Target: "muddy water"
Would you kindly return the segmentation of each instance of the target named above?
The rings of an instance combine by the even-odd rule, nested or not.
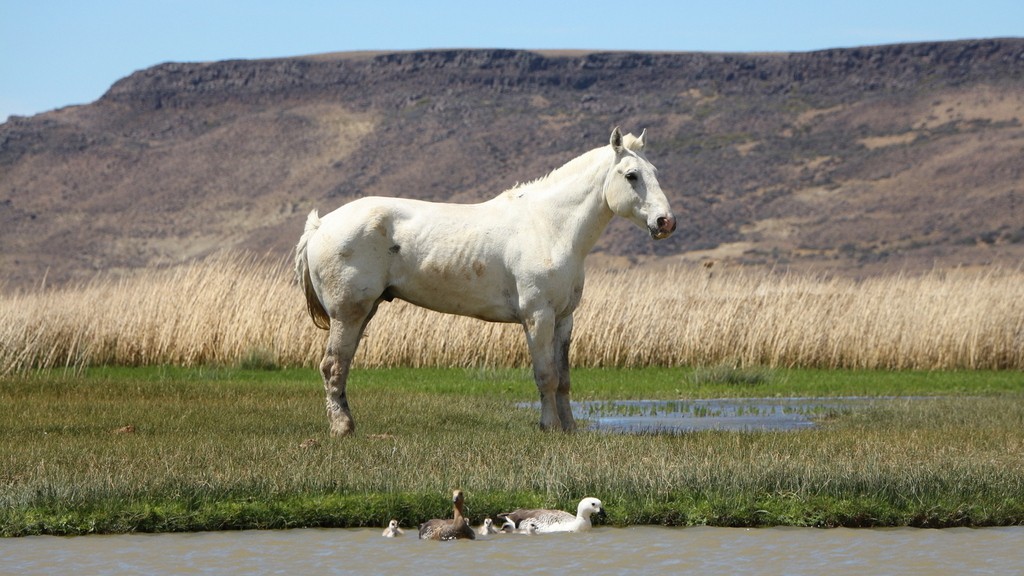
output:
[[[726,528],[598,527],[588,533],[544,535],[498,535],[474,541],[441,542],[419,541],[412,531],[397,539],[382,539],[379,529],[333,530],[324,529],[69,537],[35,537],[0,539],[0,573],[5,574],[265,574],[379,574],[526,573],[669,574],[692,573],[763,574],[1024,574],[1024,527],[976,529],[731,529]]]

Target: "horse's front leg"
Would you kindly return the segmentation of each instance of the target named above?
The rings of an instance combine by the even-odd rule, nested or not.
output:
[[[556,406],[561,426],[564,431],[570,432],[576,430],[576,424],[572,412],[570,401],[570,369],[569,356],[573,324],[573,317],[569,315],[558,320],[555,325],[554,340],[554,348],[556,367],[558,374],[558,383],[556,395]]]
[[[523,324],[532,361],[535,381],[540,395],[541,407],[540,427],[544,430],[556,430],[562,427],[557,404],[557,395],[559,383],[559,371],[556,363],[554,340],[555,327],[554,314],[548,310],[533,314],[525,320]]]

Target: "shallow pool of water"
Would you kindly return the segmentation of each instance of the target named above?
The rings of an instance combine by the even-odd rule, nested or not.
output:
[[[844,397],[820,398],[739,398],[684,400],[628,400],[572,402],[573,412],[579,420],[585,420],[589,429],[628,433],[678,433],[707,430],[752,431],[765,430],[795,430],[812,428],[823,418],[836,414],[860,409],[893,400],[892,398]],[[532,407],[539,410],[539,403],[532,403]]]
[[[381,529],[317,529],[65,537],[48,536],[0,539],[0,573],[23,574],[277,574],[367,574],[412,573],[425,575],[461,573],[530,574],[571,573],[626,574],[703,573],[754,574],[1021,574],[1024,568],[1024,527],[973,529],[830,529],[774,528],[769,529],[629,527],[619,528],[600,526],[587,533],[539,535],[497,535],[474,541],[438,542],[417,540],[414,530],[397,539],[381,538]]]

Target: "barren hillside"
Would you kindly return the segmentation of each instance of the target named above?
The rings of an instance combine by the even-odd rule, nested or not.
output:
[[[787,54],[638,53],[542,53],[502,50],[464,50],[366,54],[333,54],[275,60],[161,64],[121,79],[97,102],[0,124],[0,268],[5,288],[87,279],[97,272],[173,264],[229,247],[285,256],[297,240],[307,212],[315,206],[323,212],[361,195],[392,195],[468,203],[492,196],[518,182],[536,178],[586,150],[605,144],[612,126],[649,133],[649,151],[679,216],[680,228],[671,239],[656,243],[624,221],[615,221],[596,249],[607,256],[675,262],[718,261],[803,268],[858,275],[956,265],[1018,267],[1024,259],[1024,38],[902,45]]]

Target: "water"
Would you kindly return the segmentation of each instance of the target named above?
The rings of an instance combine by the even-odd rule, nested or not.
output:
[[[573,402],[574,415],[587,421],[589,429],[628,433],[668,432],[673,433],[707,430],[751,431],[756,430],[795,430],[815,427],[817,420],[827,416],[859,409],[893,400],[888,398],[838,397],[834,398],[749,398],[682,400],[634,400]],[[533,407],[539,408],[538,402]]]
[[[422,575],[464,573],[548,574],[553,573],[634,574],[724,573],[729,574],[1024,574],[1024,527],[973,529],[820,529],[798,528],[743,529],[731,528],[672,528],[643,526],[626,528],[598,527],[587,533],[539,535],[497,535],[474,541],[439,542],[418,540],[413,530],[394,540],[380,537],[381,529],[321,529],[64,537],[46,536],[0,539],[0,574],[43,574],[72,573],[85,575],[168,574],[360,574],[413,573]]]

